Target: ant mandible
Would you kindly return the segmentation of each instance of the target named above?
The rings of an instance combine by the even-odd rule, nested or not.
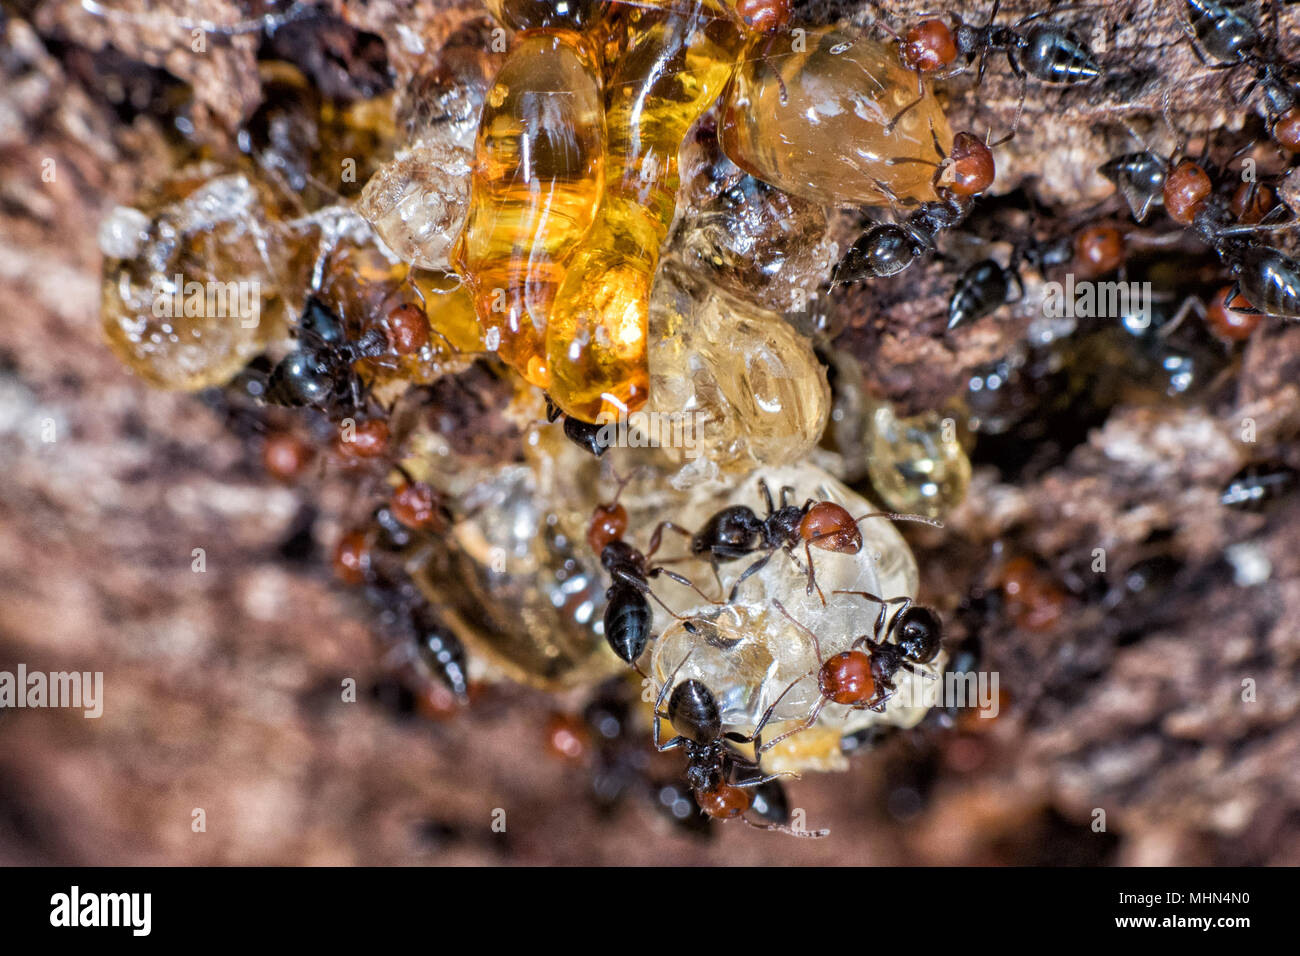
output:
[[[663,529],[671,530],[690,538],[690,550],[693,557],[708,560],[721,590],[717,565],[761,551],[766,552],[736,579],[727,601],[734,602],[744,581],[762,569],[776,552],[783,549],[793,558],[793,548],[802,541],[805,549],[808,577],[807,594],[816,590],[824,605],[826,598],[817,584],[811,547],[843,554],[856,554],[861,549],[862,539],[858,524],[866,519],[881,517],[893,520],[914,520],[942,528],[942,522],[924,516],[875,511],[855,518],[843,506],[831,501],[807,499],[802,506],[791,504],[794,488],[786,485],[780,489],[780,508],[776,506],[765,479],[760,478],[758,485],[767,510],[766,517],[761,517],[747,505],[728,506],[715,513],[698,532],[693,533],[669,521],[661,522],[652,535],[651,552],[657,549]]]
[[[933,662],[941,649],[942,625],[937,613],[905,596],[883,599],[864,591],[835,591],[841,594],[855,594],[881,605],[871,636],[864,634],[855,639],[849,649],[825,659],[817,635],[794,618],[777,599],[773,603],[787,619],[812,640],[819,664],[818,668],[806,675],[818,674],[819,698],[803,724],[769,742],[768,747],[774,746],[789,736],[812,727],[827,703],[841,704],[856,710],[869,709],[883,714],[887,702],[896,692],[895,676],[900,669],[933,679],[932,675],[918,667]],[[891,618],[887,615],[890,604],[900,605]]]
[[[751,827],[781,832],[800,837],[820,838],[829,834],[828,830],[804,831],[774,822],[758,824],[743,815],[753,806],[755,789],[786,774],[762,774],[758,759],[775,744],[762,742],[762,733],[780,702],[794,685],[790,684],[764,712],[751,736],[723,730],[720,710],[715,695],[702,681],[689,679],[673,686],[676,675],[685,661],[685,657],[660,688],[654,711],[653,743],[659,753],[683,747],[687,757],[686,780],[702,812],[713,819],[725,820],[738,818]],[[679,733],[665,743],[661,741],[661,720],[668,720]],[[751,760],[736,752],[730,744],[753,745],[755,757]],[[737,770],[750,772],[744,779],[735,779]],[[793,732],[788,732],[777,739],[782,741]],[[662,709],[666,695],[668,699],[667,710]]]

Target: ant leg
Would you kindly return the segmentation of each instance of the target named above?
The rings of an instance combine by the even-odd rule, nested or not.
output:
[[[774,513],[775,509],[772,494],[764,478],[759,478],[759,489],[764,499],[768,515]]]
[[[830,830],[825,828],[817,830],[797,830],[786,825],[773,823],[761,824],[752,821],[742,815],[740,818],[742,822],[752,828],[783,833],[790,836],[802,838],[819,839],[829,836]]]
[[[661,566],[650,569],[647,575],[649,577],[657,577],[662,575],[677,583],[681,584],[690,588],[702,598],[712,604],[720,604],[725,603],[708,597],[702,590],[686,577]]]
[[[900,120],[909,112],[924,100],[924,93],[923,80],[921,72],[917,70],[918,82],[918,88],[917,97],[905,106],[891,118],[884,127],[884,131],[886,135],[890,135]]]
[[[787,694],[797,685],[812,675],[816,671],[809,671],[789,684],[765,711],[757,724],[753,735],[747,738],[736,735],[737,739],[728,737],[738,743],[753,743],[755,748],[755,756],[759,755],[771,748],[772,744],[763,745],[761,739],[763,730],[770,721],[776,709]]]
[[[1241,295],[1241,289],[1239,280],[1234,282],[1225,298],[1225,303],[1230,303],[1237,297]],[[1248,305],[1244,307],[1233,307],[1233,310],[1244,314],[1257,315],[1268,314],[1263,311],[1252,306]]]
[[[826,603],[824,594],[820,586],[816,583],[814,566],[811,551],[811,540],[805,540],[805,546],[806,558],[808,566],[807,572],[808,580],[806,588],[806,594],[812,594],[815,589],[824,607]]]
[[[785,608],[780,601],[774,598],[772,602],[780,612],[784,616],[798,629],[812,640],[816,654],[819,666],[823,664],[825,660],[822,654],[819,640],[816,634],[810,629],[796,620]]]
[[[693,532],[681,527],[670,521],[662,521],[655,528],[649,543],[649,549],[645,554],[647,561],[657,551],[661,543],[662,530],[671,530],[688,538],[693,538]]]
[[[734,603],[738,594],[740,587],[746,579],[763,568],[769,561],[776,550],[769,550],[768,553],[750,565],[737,580],[733,586],[726,603]],[[719,590],[721,590],[721,583],[719,579]]]
[[[763,744],[761,752],[766,752],[790,737],[807,730],[814,726],[819,716],[829,699],[824,696],[819,696],[818,700],[803,723],[796,727]],[[760,752],[756,747],[756,754]]]
[[[789,501],[794,497],[796,490],[793,486],[789,485],[781,486],[780,493],[780,503],[782,508],[789,507]]]
[[[663,711],[663,703],[674,683],[677,675],[690,657],[694,650],[690,650],[678,663],[660,689],[655,702],[652,739],[656,750],[662,752],[683,746],[686,742],[686,738],[680,735],[671,739],[666,743],[660,744],[660,722],[664,719],[670,719],[668,714]]]

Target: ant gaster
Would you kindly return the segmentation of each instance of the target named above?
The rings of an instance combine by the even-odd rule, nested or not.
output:
[[[563,417],[563,430],[566,437],[577,446],[597,457],[602,456],[608,449],[608,445],[604,442],[603,425],[586,422],[563,413],[548,395],[546,399],[547,407],[547,423],[554,423],[558,418]]]
[[[691,678],[673,686],[678,669],[686,662],[684,658],[660,689],[655,706],[653,736],[654,747],[660,752],[683,748],[687,758],[686,780],[702,812],[711,818],[724,820],[739,818],[749,826],[781,832],[800,837],[819,838],[828,835],[828,830],[807,831],[793,829],[781,823],[756,823],[743,815],[754,806],[754,791],[782,774],[763,774],[757,760],[773,746],[762,742],[762,733],[783,697],[795,685],[791,684],[763,714],[751,736],[723,730],[721,714],[714,693],[702,682]],[[661,720],[668,720],[679,734],[661,743]],[[732,744],[753,745],[756,759],[750,760],[732,748]],[[668,697],[667,711],[663,710],[664,698]]]

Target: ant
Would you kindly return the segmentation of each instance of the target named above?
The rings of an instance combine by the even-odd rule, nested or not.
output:
[[[833,284],[857,281],[870,277],[889,277],[902,272],[933,247],[937,234],[960,224],[969,214],[974,196],[988,189],[994,181],[996,170],[991,149],[1008,141],[1013,133],[990,146],[971,133],[959,132],[954,136],[951,154],[946,157],[932,126],[931,131],[935,147],[944,160],[938,164],[932,183],[940,199],[923,203],[903,222],[876,224],[858,239],[836,266]],[[876,186],[892,200],[896,198],[886,184],[877,181]]]
[[[1072,30],[1052,22],[1033,22],[1044,16],[1077,6],[1071,5],[1029,14],[1010,25],[994,25],[1002,0],[996,0],[984,26],[967,25],[956,13],[949,14],[952,28],[941,19],[928,19],[915,24],[903,37],[880,21],[879,26],[898,40],[900,61],[918,75],[918,97],[891,120],[890,127],[924,98],[923,78],[925,73],[934,73],[936,79],[945,79],[965,71],[978,58],[977,86],[982,83],[988,54],[1003,53],[1013,73],[1022,83],[1016,126],[1024,103],[1029,77],[1051,84],[1077,84],[1092,81],[1103,72],[1086,41]],[[959,58],[965,61],[960,68],[950,69]]]
[[[1186,17],[1183,27],[1198,58],[1205,63],[1199,47],[1204,47],[1217,62],[1211,69],[1230,69],[1244,65],[1255,69],[1255,77],[1242,95],[1243,101],[1257,88],[1262,91],[1265,119],[1272,136],[1279,144],[1292,151],[1300,151],[1300,97],[1295,68],[1283,61],[1278,51],[1278,17],[1276,5],[1272,5],[1273,29],[1267,39],[1239,5],[1218,0],[1186,0]]]
[[[812,727],[827,703],[845,705],[855,710],[870,709],[878,713],[884,713],[886,702],[896,693],[895,676],[900,668],[918,676],[934,677],[918,667],[933,661],[941,651],[942,623],[936,612],[906,596],[884,599],[863,591],[835,591],[844,594],[854,594],[880,604],[880,611],[871,636],[864,634],[855,639],[848,650],[825,659],[817,635],[793,617],[778,600],[772,602],[786,618],[813,641],[819,663],[816,671],[820,696],[803,724],[771,741],[767,746],[773,746],[789,736]],[[887,606],[899,603],[899,609],[889,618]],[[887,643],[892,636],[896,643]]]
[[[657,528],[648,553],[643,553],[623,539],[628,523],[628,515],[618,499],[631,476],[619,480],[618,491],[613,502],[597,505],[587,535],[588,544],[600,555],[601,563],[612,581],[606,592],[607,603],[604,614],[604,634],[607,642],[618,657],[640,671],[636,661],[642,656],[650,639],[652,616],[647,597],[652,598],[674,618],[685,621],[652,592],[649,580],[661,575],[690,588],[707,601],[714,603],[689,579],[661,565],[651,565],[651,559],[659,546],[659,532]],[[693,626],[688,619],[685,625],[691,631]]]
[[[368,331],[357,344],[348,341],[343,319],[314,295],[309,299],[298,324],[298,347],[279,361],[269,373],[265,390],[265,400],[273,404],[288,406],[308,406],[325,412],[333,419],[353,415],[364,406],[363,384],[351,366],[356,360],[383,354],[387,345],[384,334],[378,330]]]
[[[762,742],[762,733],[781,700],[795,684],[790,684],[763,714],[751,736],[723,730],[720,710],[715,695],[700,680],[688,679],[674,686],[673,681],[685,658],[659,690],[654,712],[653,743],[659,753],[684,747],[687,757],[686,780],[701,811],[710,818],[724,820],[739,818],[751,827],[781,832],[800,837],[819,838],[829,835],[827,830],[808,831],[797,830],[778,822],[756,823],[743,815],[755,806],[755,791],[783,774],[762,774],[758,759],[774,745]],[[661,720],[667,720],[681,733],[661,743]],[[753,745],[755,756],[752,760],[735,751],[729,744]],[[666,695],[668,699],[667,710],[662,709]],[[777,740],[791,736],[789,731]]]
[[[458,637],[441,622],[434,608],[419,590],[402,565],[402,552],[411,542],[410,530],[395,518],[389,506],[381,505],[374,510],[370,528],[350,531],[340,539],[334,557],[335,572],[346,582],[363,585],[366,601],[377,610],[380,631],[401,635],[405,641],[403,654],[412,654],[462,702],[468,699],[469,687],[466,651]]]
[[[1166,179],[1163,195],[1166,210],[1174,221],[1187,227],[1221,258],[1234,281],[1226,297],[1230,303],[1240,292],[1251,305],[1235,309],[1246,315],[1266,313],[1300,320],[1300,262],[1273,247],[1265,245],[1250,237],[1266,232],[1284,231],[1300,226],[1300,218],[1278,223],[1269,221],[1286,207],[1279,206],[1257,223],[1241,225],[1234,222],[1230,201],[1214,192],[1210,176],[1199,162],[1185,158],[1173,165]]]
[[[1092,258],[1094,251],[1092,239],[1081,244],[1065,237],[1047,241],[1030,240],[1015,246],[1005,267],[993,258],[981,260],[968,267],[957,280],[948,304],[948,331],[991,314],[1003,305],[1017,301],[1024,295],[1024,285],[1020,272],[1021,264],[1028,263],[1040,271],[1070,262],[1076,255],[1076,245],[1084,245],[1082,258]]]
[[[1152,205],[1161,202],[1168,168],[1168,160],[1148,148],[1114,157],[1098,168],[1100,174],[1112,182],[1129,207],[1136,222],[1143,223],[1147,217]]]
[[[714,514],[700,531],[693,533],[669,521],[661,522],[651,537],[651,551],[657,549],[662,531],[667,529],[689,537],[692,557],[709,560],[721,590],[717,565],[761,551],[766,552],[740,575],[731,589],[727,602],[734,602],[744,581],[764,567],[778,550],[784,549],[793,558],[793,548],[802,540],[808,564],[808,595],[816,590],[823,603],[825,598],[816,582],[811,547],[843,554],[857,554],[863,541],[857,524],[870,518],[883,517],[893,520],[914,520],[942,528],[942,523],[929,517],[875,511],[855,519],[843,506],[831,501],[816,501],[810,498],[801,506],[791,504],[794,487],[785,486],[780,489],[780,508],[776,506],[766,481],[760,478],[758,483],[767,511],[763,518],[746,505],[730,505]]]
[[[570,415],[564,414],[547,394],[546,399],[548,423],[553,423],[563,416],[563,428],[565,436],[580,448],[599,458],[607,451],[609,446],[604,440],[603,425],[585,422]]]

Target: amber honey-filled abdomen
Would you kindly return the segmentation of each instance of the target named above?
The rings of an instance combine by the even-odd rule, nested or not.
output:
[[[550,387],[550,374],[545,355],[545,336],[549,317],[563,273],[563,259],[593,224],[604,182],[604,106],[594,50],[586,39],[571,30],[521,33],[487,97],[477,142],[470,211],[456,254],[456,266],[471,287],[485,344],[535,386]]]
[[[644,405],[648,388],[647,336],[650,292],[662,245],[673,215],[678,182],[677,153],[689,128],[716,99],[731,76],[740,47],[739,32],[714,0],[699,0],[648,9],[629,30],[630,39],[608,82],[606,101],[607,150],[605,194],[597,220],[571,259],[546,334],[552,398],[566,413],[587,421],[619,417]]]
[[[945,152],[951,152],[952,134],[943,111],[927,85],[924,97],[899,118],[899,114],[916,96],[916,75],[902,66],[893,46],[872,37],[834,28],[807,31],[806,35],[779,33],[752,39],[726,95],[721,140],[729,159],[752,175],[791,194],[828,205],[861,204],[885,205],[889,199],[876,183],[883,183],[899,198],[923,202],[937,199],[930,182],[941,156],[935,151],[930,124]]]

